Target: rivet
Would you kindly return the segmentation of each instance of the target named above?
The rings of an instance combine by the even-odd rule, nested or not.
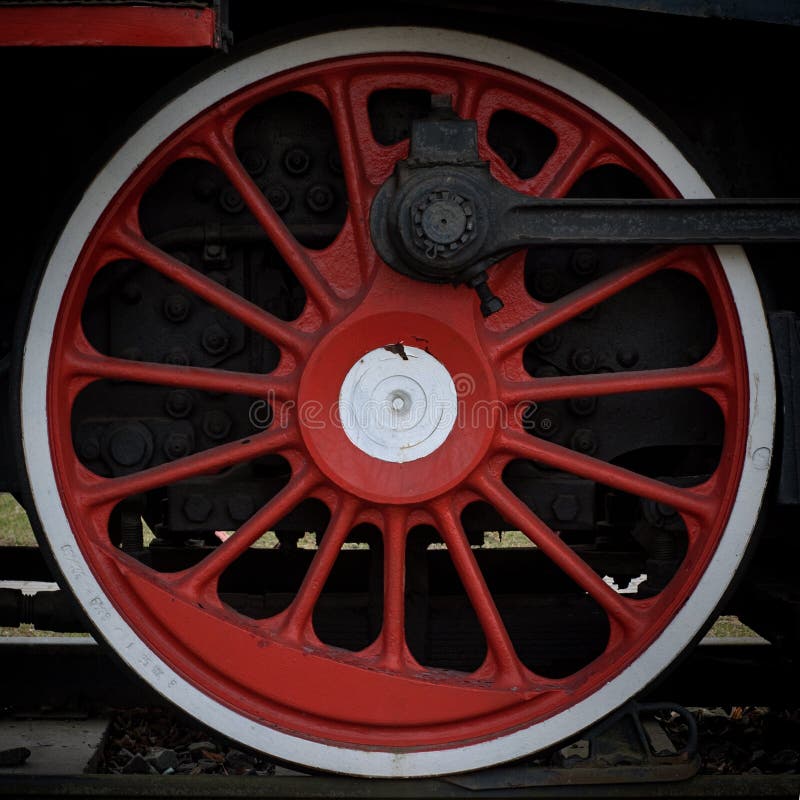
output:
[[[203,421],[203,432],[210,438],[217,440],[224,439],[229,433],[232,426],[232,422],[229,416],[224,411],[217,409],[209,410],[204,416]]]
[[[620,348],[616,354],[616,358],[621,367],[626,368],[630,368],[636,365],[639,360],[639,354],[635,349],[627,348]]]
[[[316,213],[323,213],[330,210],[334,203],[334,194],[331,188],[324,184],[318,184],[310,187],[306,195],[306,203],[310,210]]]
[[[188,317],[191,305],[189,299],[183,295],[177,294],[172,294],[165,298],[163,306],[164,315],[170,322],[177,323],[182,322]]]
[[[311,157],[303,148],[292,148],[285,154],[284,161],[284,166],[289,173],[296,176],[301,175],[307,172],[311,165]]]
[[[227,213],[240,213],[244,208],[244,201],[236,190],[230,186],[226,186],[220,194],[220,205]]]
[[[595,451],[597,446],[595,438],[591,430],[587,429],[577,429],[571,439],[571,447],[577,451],[585,454],[589,454]]]
[[[164,442],[163,449],[165,456],[170,460],[174,460],[188,455],[190,448],[190,444],[188,436],[184,433],[172,432],[166,438]]]
[[[243,152],[240,158],[242,164],[250,175],[258,175],[263,172],[267,165],[267,160],[261,151],[255,148],[250,148]]]
[[[191,395],[186,390],[174,390],[169,392],[165,403],[165,407],[168,414],[174,418],[181,418],[185,417],[191,412],[193,404]]]
[[[596,254],[593,250],[586,248],[580,248],[574,252],[571,262],[572,268],[576,275],[583,277],[588,277],[596,273],[598,266],[598,258]]]
[[[586,373],[594,369],[596,365],[596,357],[590,349],[586,348],[582,348],[573,352],[571,359],[572,366],[577,372]]]
[[[219,355],[227,350],[229,343],[229,335],[219,324],[212,324],[203,331],[202,338],[202,347],[211,355]]]
[[[277,212],[282,213],[287,210],[291,202],[291,196],[287,189],[281,185],[275,185],[268,188],[266,195],[268,201]]]

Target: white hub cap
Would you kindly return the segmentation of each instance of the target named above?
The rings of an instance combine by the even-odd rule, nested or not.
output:
[[[433,356],[421,349],[399,344],[373,350],[357,361],[346,375],[339,394],[339,411],[344,431],[353,444],[368,455],[381,460],[397,463],[409,462],[429,455],[444,443],[453,428],[457,414],[457,393],[452,379],[446,368]]]

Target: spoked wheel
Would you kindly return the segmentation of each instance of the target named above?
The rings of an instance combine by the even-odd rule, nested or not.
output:
[[[755,282],[739,248],[531,250],[492,268],[491,281],[506,307],[485,321],[473,290],[414,281],[391,270],[375,255],[368,224],[372,197],[408,149],[408,123],[428,108],[431,94],[450,94],[458,115],[478,120],[481,153],[499,180],[536,196],[709,196],[707,187],[666,136],[616,94],[563,64],[503,42],[442,30],[364,29],[326,34],[266,50],[232,64],[171,101],[123,146],[93,182],[56,244],[34,302],[23,366],[20,421],[31,494],[48,548],[93,626],[130,667],[187,712],[235,739],[292,762],[355,775],[430,775],[478,768],[542,749],[599,719],[649,683],[695,638],[723,595],[747,546],[760,507],[770,459],[774,406],[769,342]]]

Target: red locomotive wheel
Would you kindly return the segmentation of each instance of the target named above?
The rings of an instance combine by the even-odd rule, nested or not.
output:
[[[578,191],[585,181],[611,175],[622,197],[632,186],[655,197],[710,197],[708,187],[665,135],[622,99],[587,76],[549,58],[496,40],[443,30],[372,28],[326,34],[269,49],[231,64],[168,103],[119,150],[88,189],[52,251],[32,312],[23,368],[22,429],[29,484],[47,546],[94,628],[139,675],[189,713],[233,738],[293,763],[361,776],[428,775],[475,769],[533,752],[591,725],[652,681],[700,632],[734,576],[758,516],[772,447],[774,392],[768,334],[753,275],[740,248],[678,248],[653,253],[589,253],[512,255],[489,274],[505,309],[484,320],[472,289],[412,281],[379,261],[368,226],[372,197],[408,150],[407,124],[430,94],[451,94],[458,114],[478,121],[481,153],[498,179],[528,194],[555,197]],[[485,530],[520,531],[527,545],[514,552],[486,547]],[[646,574],[638,594],[620,593],[611,578]],[[641,425],[648,441],[606,450]],[[270,299],[279,274],[295,311]],[[292,546],[306,530],[316,534],[307,550]],[[142,518],[157,538],[148,547],[140,528]],[[257,547],[276,530],[280,548]],[[315,149],[330,129],[330,153]],[[325,220],[310,231],[302,214]]]

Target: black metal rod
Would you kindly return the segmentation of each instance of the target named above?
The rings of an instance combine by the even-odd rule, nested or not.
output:
[[[629,200],[591,199],[540,200],[532,198],[507,207],[493,233],[490,249],[496,252],[538,244],[594,245],[627,243],[634,244],[733,244],[782,243],[800,241],[800,199]]]

